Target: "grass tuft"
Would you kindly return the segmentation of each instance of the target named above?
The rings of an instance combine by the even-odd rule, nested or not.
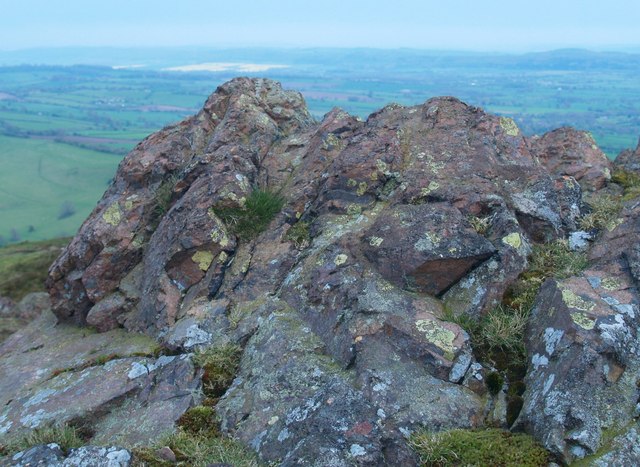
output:
[[[623,200],[626,201],[636,198],[640,195],[640,175],[632,172],[621,170],[616,170],[613,174],[611,180],[623,187],[624,191],[623,196]]]
[[[180,429],[153,448],[142,448],[134,449],[133,467],[163,467],[172,465],[198,467],[203,467],[213,464],[220,464],[231,465],[235,467],[256,467],[260,465],[255,454],[237,441],[224,437],[209,437],[197,434],[189,433]],[[171,463],[158,457],[155,451],[164,446],[169,447],[176,455],[176,463]]]
[[[60,254],[63,247],[69,243],[69,238],[58,239],[36,242],[26,242],[0,248],[0,295],[8,297],[17,302],[30,292],[40,292],[45,290],[44,283],[47,276],[49,267]]]
[[[226,207],[214,208],[215,214],[225,223],[232,233],[236,234],[240,239],[250,240],[256,237],[267,228],[269,224],[276,214],[280,212],[285,202],[284,198],[277,194],[270,191],[260,189],[256,189],[250,193],[245,202],[244,207]]]
[[[181,416],[177,423],[185,432],[198,435],[205,435],[211,437],[220,435],[218,425],[218,419],[214,408],[209,406],[197,406],[189,409]]]
[[[621,197],[607,194],[596,194],[586,201],[592,211],[581,218],[580,223],[580,227],[585,230],[612,230],[615,228],[618,216],[622,208],[622,201]]]
[[[65,424],[61,424],[41,428],[37,428],[27,434],[18,440],[3,447],[0,450],[9,453],[15,453],[26,450],[37,445],[44,445],[52,443],[58,444],[63,451],[66,452],[73,448],[77,448],[84,445],[85,441],[81,437],[77,429]]]
[[[297,249],[303,249],[310,245],[310,238],[309,225],[307,222],[299,221],[290,227],[286,235],[286,239],[294,244]]]
[[[549,453],[530,436],[520,433],[513,433],[497,429],[475,430],[468,430],[458,429],[444,432],[432,433],[425,430],[418,431],[411,435],[409,441],[410,445],[419,456],[421,461],[421,465],[442,467],[447,466],[507,466],[538,467],[547,466],[549,461]]]
[[[210,398],[216,398],[222,396],[231,384],[235,378],[240,362],[242,351],[238,345],[232,344],[211,347],[195,355],[193,362],[204,370],[203,381],[203,390],[206,396]]]

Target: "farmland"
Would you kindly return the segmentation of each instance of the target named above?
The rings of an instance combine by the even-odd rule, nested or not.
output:
[[[148,134],[196,112],[216,86],[237,75],[264,76],[281,81],[285,87],[303,92],[313,116],[320,118],[335,105],[363,118],[391,101],[412,106],[438,95],[452,95],[489,111],[514,118],[525,134],[542,133],[565,124],[590,131],[610,158],[626,147],[635,147],[640,131],[640,55],[567,51],[522,55],[496,55],[406,50],[334,49],[303,49],[281,50],[257,49],[221,50],[209,49],[175,50],[64,49],[57,51],[0,52],[0,134],[0,244],[72,235],[103,193],[123,155]],[[168,71],[175,68],[198,71]]]

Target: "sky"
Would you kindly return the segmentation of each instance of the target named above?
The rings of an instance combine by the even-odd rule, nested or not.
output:
[[[640,48],[640,0],[534,0],[523,2],[515,0],[400,0],[380,2],[369,0],[223,0],[0,0],[0,51],[37,47],[82,46],[146,47],[150,46],[277,47],[342,47],[409,48],[493,51],[527,51],[574,47],[613,50],[631,47]]]

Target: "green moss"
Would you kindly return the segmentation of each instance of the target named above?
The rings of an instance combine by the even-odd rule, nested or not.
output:
[[[632,172],[621,170],[616,170],[613,174],[611,180],[616,183],[622,186],[624,190],[623,196],[623,200],[627,201],[636,198],[640,195],[640,175]]]
[[[305,248],[310,244],[310,238],[309,223],[303,221],[299,221],[289,228],[286,235],[286,239],[294,244],[296,248],[300,249]]]
[[[16,441],[5,446],[0,447],[0,450],[10,454],[25,450],[38,445],[54,443],[58,444],[63,451],[68,452],[70,449],[79,447],[85,444],[85,440],[81,438],[77,429],[65,424],[59,424],[35,429]]]
[[[171,206],[175,187],[181,178],[174,174],[161,182],[161,183],[154,193],[154,200],[152,215],[152,223],[157,224],[162,217],[167,213]]]
[[[240,239],[250,240],[256,237],[267,228],[269,224],[276,214],[280,212],[285,202],[284,198],[277,194],[266,190],[256,189],[250,193],[242,207],[226,207],[214,208],[215,213],[228,227],[231,232],[237,235]]]
[[[499,372],[495,371],[489,373],[486,377],[486,384],[489,391],[492,395],[496,395],[500,392],[502,388],[504,383],[504,378]]]
[[[68,244],[70,239],[66,238],[37,242],[26,242],[0,248],[0,295],[8,297],[15,301],[20,301],[27,293],[45,291],[44,283],[47,276],[49,267],[62,252],[62,248]]]
[[[511,395],[508,397],[507,408],[507,412],[506,421],[508,426],[512,426],[516,420],[520,413],[524,403],[524,399],[520,396],[516,395]]]
[[[539,467],[546,466],[549,461],[549,454],[529,435],[518,433],[513,433],[497,429],[487,429],[485,430],[454,430],[437,433],[431,433],[425,430],[419,431],[411,435],[409,441],[411,446],[419,456],[423,466],[506,466]]]
[[[240,363],[240,359],[242,351],[240,347],[234,344],[228,344],[211,347],[195,355],[193,362],[204,370],[203,380],[203,391],[207,397],[214,398],[222,396],[234,380]]]
[[[186,432],[194,434],[201,434],[209,437],[220,436],[217,416],[214,408],[209,406],[197,406],[189,409],[179,418],[177,425],[183,429]]]

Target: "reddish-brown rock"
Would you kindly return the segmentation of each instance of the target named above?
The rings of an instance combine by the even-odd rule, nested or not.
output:
[[[585,191],[593,191],[601,188],[611,179],[611,163],[606,156],[597,146],[591,134],[568,127],[564,127],[549,132],[539,137],[530,138],[531,151],[550,172],[558,176],[570,176],[577,180]]]

